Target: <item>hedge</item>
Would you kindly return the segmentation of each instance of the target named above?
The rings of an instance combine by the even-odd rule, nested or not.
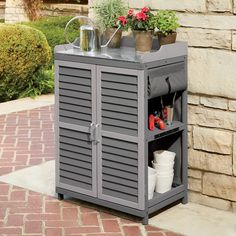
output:
[[[51,50],[43,33],[33,28],[27,26],[21,25],[16,25],[0,24],[0,92],[0,102],[9,100],[17,98],[28,88],[30,83],[32,83],[32,78],[48,67],[48,65],[51,59]]]

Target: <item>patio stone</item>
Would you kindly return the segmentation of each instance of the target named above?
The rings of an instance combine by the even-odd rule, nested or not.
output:
[[[233,173],[235,177],[236,175],[236,133],[234,133],[234,137],[233,148]]]
[[[189,196],[189,199],[191,202],[198,203],[203,205],[212,207],[218,209],[227,211],[231,209],[231,202],[226,200],[221,199],[213,197],[210,197],[206,195],[192,191],[190,191],[188,192]]]
[[[204,106],[213,108],[217,109],[216,108],[224,110],[227,110],[228,107],[228,103],[227,99],[222,98],[210,97],[201,97],[200,100],[200,104],[204,105]]]
[[[236,25],[235,16],[233,15],[228,15],[220,14],[216,15],[210,14],[205,15],[201,14],[182,13],[178,13],[177,16],[178,16],[180,21],[180,25],[185,27],[198,28],[212,29],[229,30],[236,30]],[[204,51],[208,51],[209,50],[203,49]],[[207,70],[213,72],[211,71],[213,70],[209,69]],[[222,69],[222,66],[220,66],[220,69]],[[198,69],[201,67],[197,67]]]
[[[221,155],[213,153],[204,152],[191,149],[189,151],[189,156],[188,163],[190,168],[193,168],[201,170],[209,171],[226,174],[232,175],[232,157],[228,155]]]
[[[236,95],[235,70],[236,65],[235,58],[235,53],[231,51],[213,49],[193,48],[189,48],[189,91],[192,93],[198,93],[216,96],[229,98],[236,99]],[[235,22],[235,29],[236,27],[236,23],[235,18],[232,18],[231,21]],[[220,20],[224,21],[224,17]],[[205,16],[200,16],[203,18]]]
[[[229,11],[227,12],[232,12],[232,1],[230,0],[208,0],[208,9],[209,11],[218,12],[224,12]]]
[[[234,111],[236,111],[236,100],[230,100],[229,103],[229,110]]]
[[[215,109],[207,108],[192,106],[189,105],[188,108],[189,109],[188,114],[188,120],[189,124],[193,125],[197,125],[215,128],[226,129],[232,130],[232,131],[236,130],[236,117],[234,112],[226,111]]]
[[[145,4],[149,6],[153,9],[167,9],[183,11],[203,12],[206,11],[206,5],[205,0],[197,0],[199,1],[191,0],[179,0],[181,1],[175,0],[167,0],[169,1],[164,0],[146,1],[146,3],[143,2],[145,1],[129,0],[128,0],[129,6],[132,8],[140,8],[144,6]]]
[[[203,178],[203,194],[204,194],[221,198],[226,199],[233,201],[236,201],[236,178],[232,176],[221,175],[212,173],[204,173]]]
[[[197,179],[190,177],[188,179],[188,189],[193,191],[200,192],[202,191],[202,183],[201,179]]]
[[[202,171],[192,169],[188,169],[188,176],[196,179],[201,179],[202,177]]]
[[[231,154],[232,150],[232,134],[229,132],[206,128],[198,127],[194,127],[193,131],[194,145],[194,149],[203,150],[210,152],[218,153],[223,154]]]
[[[188,28],[182,27],[177,30],[177,39],[183,41],[187,41],[189,46],[200,47],[209,47],[223,49],[231,49],[231,31],[229,30],[218,30],[210,29],[192,28]]]
[[[197,105],[198,105],[200,101],[200,97],[197,95],[189,94],[188,97],[188,104]]]

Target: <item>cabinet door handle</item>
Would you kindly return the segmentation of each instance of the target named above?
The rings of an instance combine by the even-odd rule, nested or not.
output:
[[[100,131],[99,133],[100,129],[100,125],[98,124],[96,124],[95,129],[95,141],[96,143],[100,143],[101,142],[100,137]]]
[[[95,125],[94,123],[91,123],[89,129],[89,133],[90,133],[89,137],[89,141],[93,142],[94,141],[95,141],[94,133]]]

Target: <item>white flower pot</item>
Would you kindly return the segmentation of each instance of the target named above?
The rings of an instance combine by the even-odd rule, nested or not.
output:
[[[150,167],[148,167],[148,198],[149,200],[153,198],[153,196],[156,184],[156,177],[157,175],[156,170]]]
[[[164,193],[170,190],[172,186],[172,185],[174,174],[165,175],[161,175],[157,174],[156,177],[156,184],[155,191],[158,193]]]
[[[158,150],[153,153],[154,155],[154,162],[158,164],[168,164],[173,163],[176,155],[176,153],[170,151],[162,150]]]

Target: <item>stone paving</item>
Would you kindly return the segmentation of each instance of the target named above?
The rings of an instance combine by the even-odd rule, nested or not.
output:
[[[76,201],[72,199],[59,201],[55,198],[4,183],[0,183],[0,236],[18,236],[22,235],[27,236],[37,236],[41,235],[46,236],[115,236],[177,236],[177,234],[151,226],[144,226],[134,218],[129,218],[125,215],[120,218],[120,213],[107,211],[102,208],[80,201]],[[47,161],[54,159],[54,143],[53,112],[53,105],[40,108],[0,116],[0,153],[0,176],[26,167],[40,164]]]

